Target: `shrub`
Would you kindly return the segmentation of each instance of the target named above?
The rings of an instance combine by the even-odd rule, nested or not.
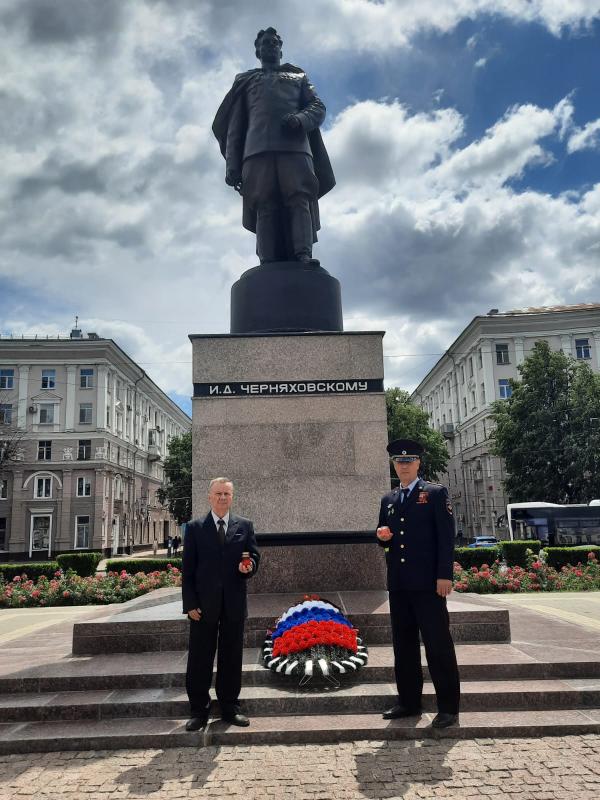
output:
[[[106,573],[113,571],[120,572],[124,570],[129,573],[134,574],[139,572],[150,573],[156,571],[168,571],[169,565],[176,568],[181,569],[182,558],[177,557],[170,558],[150,558],[128,559],[111,559],[106,562]]]
[[[12,581],[15,576],[21,576],[25,574],[27,578],[35,580],[41,576],[53,577],[59,569],[58,561],[47,561],[45,562],[9,563],[0,564],[0,577],[6,582]]]
[[[576,566],[579,564],[586,564],[588,560],[588,553],[594,553],[596,558],[600,558],[600,546],[594,545],[586,545],[574,547],[551,547],[545,548],[546,563],[550,566],[560,570],[564,566]]]
[[[464,569],[468,569],[474,566],[480,567],[484,564],[492,564],[495,560],[499,558],[499,547],[478,547],[474,548],[464,547],[455,548],[454,557],[455,561],[459,563]]]
[[[159,570],[149,574],[128,575],[125,571],[85,577],[78,576],[71,570],[65,573],[59,569],[51,579],[43,575],[35,581],[16,575],[9,583],[0,583],[0,608],[42,607],[80,605],[97,605],[124,602],[152,590],[164,587],[181,586],[181,572],[176,568],[172,568],[164,572]]]
[[[96,572],[97,567],[103,556],[101,552],[94,551],[90,552],[64,553],[57,556],[57,561],[61,569],[66,572],[68,569],[72,569],[76,574],[82,577],[86,577],[93,576]]]
[[[528,549],[537,555],[540,551],[542,543],[538,540],[516,540],[514,541],[503,541],[501,544],[501,554],[503,558],[508,566],[514,566],[527,567],[527,558],[526,554]]]

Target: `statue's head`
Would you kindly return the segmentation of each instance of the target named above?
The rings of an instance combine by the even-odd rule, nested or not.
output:
[[[272,27],[267,28],[258,32],[255,42],[255,49],[256,57],[262,61],[277,61],[281,59],[282,53],[282,46],[283,42],[276,30]]]

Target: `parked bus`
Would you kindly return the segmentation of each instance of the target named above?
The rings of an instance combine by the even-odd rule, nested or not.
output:
[[[593,501],[588,505],[582,504],[564,505],[542,502],[511,503],[507,505],[507,521],[510,539],[527,540],[539,540],[546,546],[600,545],[600,501]]]

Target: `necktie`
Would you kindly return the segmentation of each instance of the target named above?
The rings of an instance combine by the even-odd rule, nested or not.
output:
[[[225,543],[225,524],[223,519],[219,519],[217,524],[218,526],[218,531],[220,546],[223,547]]]
[[[402,491],[402,496],[401,503],[404,504],[407,500],[410,493],[410,488],[403,488]]]

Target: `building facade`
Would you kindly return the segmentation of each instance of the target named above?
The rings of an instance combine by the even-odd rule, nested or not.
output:
[[[446,437],[450,456],[447,474],[444,479],[448,486],[455,511],[458,532],[465,540],[480,535],[506,536],[505,511],[508,498],[503,487],[505,472],[503,460],[491,454],[490,434],[493,426],[490,414],[492,401],[508,398],[511,393],[509,379],[519,379],[518,367],[530,353],[536,342],[544,340],[556,351],[560,350],[578,360],[586,361],[595,372],[600,371],[600,303],[500,312],[493,308],[487,315],[475,317],[425,377],[410,398],[429,414],[430,425]],[[534,501],[546,498],[530,498]]]
[[[111,554],[152,546],[155,537],[161,547],[166,536],[176,534],[176,523],[155,496],[163,481],[163,462],[170,438],[191,430],[191,420],[114,341],[74,330],[68,339],[0,339],[0,447],[4,457],[0,457],[0,560],[32,559],[43,560],[61,552],[92,549]]]

